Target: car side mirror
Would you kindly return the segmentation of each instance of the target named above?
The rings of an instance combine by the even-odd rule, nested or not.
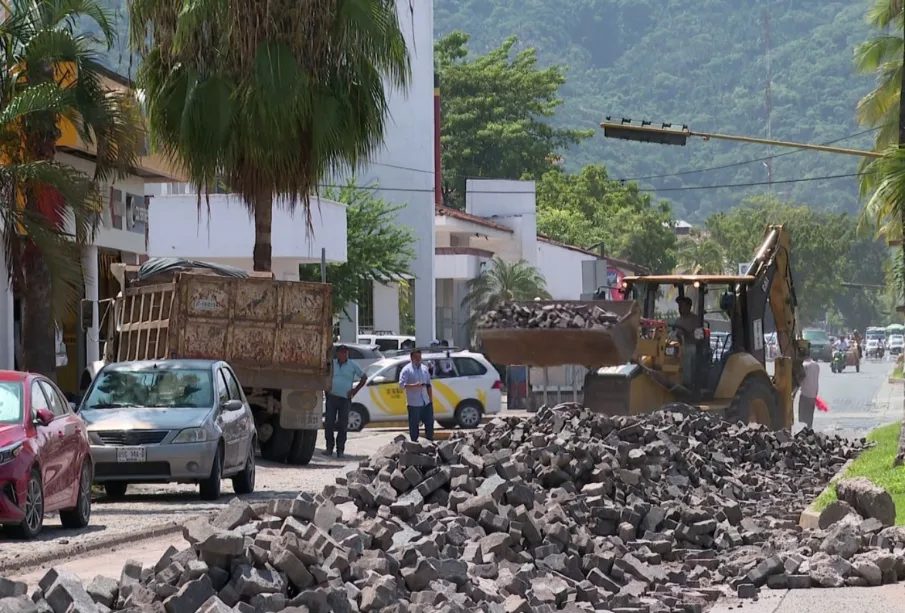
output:
[[[221,404],[222,409],[226,411],[237,411],[243,409],[244,405],[242,401],[236,399],[232,399],[226,401]]]
[[[374,377],[369,381],[370,383],[375,385],[385,383],[387,382],[387,378],[383,375],[379,375]]]
[[[53,413],[47,408],[41,408],[37,410],[37,423],[44,426],[47,426],[53,421],[54,417]]]

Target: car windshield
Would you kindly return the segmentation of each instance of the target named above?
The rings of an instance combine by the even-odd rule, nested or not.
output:
[[[893,335],[890,339],[891,344],[892,343],[902,343],[905,338],[905,337],[904,337],[900,335]]]
[[[22,403],[23,389],[22,384],[18,382],[0,382],[0,424],[16,424],[21,422],[23,402]]]
[[[107,409],[137,407],[159,407],[204,408],[213,406],[213,397],[211,371],[207,370],[181,369],[125,370],[102,370],[83,406],[92,409]]]
[[[829,339],[828,335],[825,331],[821,330],[805,330],[803,334],[806,341],[815,342],[813,341],[828,343]]]

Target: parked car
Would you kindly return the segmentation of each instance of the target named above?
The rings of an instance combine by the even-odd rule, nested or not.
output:
[[[82,401],[80,414],[87,425],[95,471],[95,482],[103,484],[107,494],[112,497],[124,496],[130,483],[143,482],[170,483],[197,483],[203,500],[215,500],[220,497],[222,479],[231,478],[235,494],[249,494],[255,489],[255,451],[257,436],[250,407],[233,369],[226,362],[209,360],[163,360],[113,363],[105,366],[96,376]]]
[[[816,361],[823,361],[830,362],[833,358],[832,342],[827,332],[821,329],[805,329],[803,332],[804,339],[808,341],[810,345],[810,355]]]
[[[88,439],[84,425],[54,383],[38,375],[13,371],[0,371],[0,524],[22,538],[34,538],[42,531],[45,514],[59,510],[62,527],[73,529],[83,528],[89,524],[91,512],[91,487],[93,472]]]
[[[894,334],[889,337],[888,342],[888,350],[891,356],[895,356],[900,355],[905,347],[905,336],[898,334]]]
[[[336,347],[340,344],[348,348],[349,359],[355,363],[364,370],[373,363],[385,357],[381,352],[376,344],[361,344],[339,343],[334,345],[331,349],[329,357],[332,359],[335,355]]]
[[[415,336],[381,335],[358,335],[358,340],[360,344],[371,345],[376,345],[382,353],[404,350],[415,346]]]
[[[435,419],[440,426],[447,428],[459,426],[466,428],[475,428],[479,426],[483,415],[500,413],[501,407],[502,383],[498,372],[482,354],[465,351],[423,353],[422,360],[435,373],[432,381]],[[353,397],[348,426],[350,431],[358,431],[371,422],[397,421],[406,419],[407,411],[404,392],[399,385],[399,376],[403,367],[410,362],[410,357],[406,355],[379,360],[365,370],[369,382]]]

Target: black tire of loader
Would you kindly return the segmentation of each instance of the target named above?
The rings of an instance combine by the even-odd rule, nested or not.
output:
[[[295,430],[293,439],[290,450],[288,454],[288,463],[295,465],[305,465],[309,464],[313,456],[316,446],[318,430]]]
[[[270,419],[270,424],[273,428],[271,436],[265,441],[260,444],[262,457],[267,460],[282,463],[286,463],[288,455],[291,449],[293,442],[294,431],[285,429],[280,426],[279,419],[279,415],[273,415]]]
[[[744,379],[726,412],[726,420],[733,423],[741,422],[747,425],[750,419],[750,412],[751,404],[754,400],[761,399],[765,402],[771,423],[765,424],[773,430],[781,430],[784,426],[784,418],[777,393],[770,380],[762,373],[751,373]]]

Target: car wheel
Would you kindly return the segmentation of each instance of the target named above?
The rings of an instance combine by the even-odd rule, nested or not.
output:
[[[360,432],[369,423],[369,416],[366,408],[358,403],[350,407],[348,420],[347,431],[352,432]]]
[[[473,429],[478,427],[481,423],[483,407],[478,402],[469,400],[461,403],[455,413],[456,423],[464,429]]]
[[[250,494],[254,492],[255,487],[256,465],[255,451],[256,441],[252,440],[250,445],[247,459],[242,471],[233,477],[232,481],[234,492],[239,495]]]
[[[91,466],[89,462],[85,461],[82,467],[78,487],[78,494],[75,508],[60,511],[60,516],[62,527],[69,529],[80,529],[85,527],[89,524],[91,513],[91,493],[92,477]]]
[[[223,448],[219,447],[213,462],[210,475],[199,483],[199,487],[201,500],[214,501],[220,499],[223,462]]]
[[[441,420],[437,420],[438,425],[442,428],[451,429],[457,427],[458,423],[455,419],[451,420]]]
[[[125,482],[108,482],[104,484],[105,492],[108,498],[118,499],[124,497],[126,494],[129,484]]]
[[[14,534],[20,538],[25,539],[33,539],[41,533],[43,527],[44,513],[44,502],[43,487],[39,470],[35,467],[31,472],[27,486],[25,505],[25,517],[21,524],[14,527]]]

